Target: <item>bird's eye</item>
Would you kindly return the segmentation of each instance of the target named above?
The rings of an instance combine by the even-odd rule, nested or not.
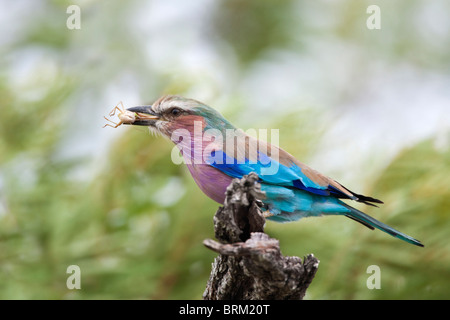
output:
[[[177,116],[181,114],[181,110],[177,108],[172,108],[174,109],[170,109],[172,110],[170,111],[173,116]]]

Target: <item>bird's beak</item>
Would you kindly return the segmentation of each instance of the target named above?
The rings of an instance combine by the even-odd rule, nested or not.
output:
[[[127,109],[128,111],[133,112],[136,114],[136,118],[134,122],[129,124],[135,125],[144,126],[152,126],[154,125],[156,121],[160,119],[160,116],[152,110],[151,106],[135,106],[137,107],[132,107]]]

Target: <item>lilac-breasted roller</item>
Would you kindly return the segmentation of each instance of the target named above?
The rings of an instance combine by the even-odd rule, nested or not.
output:
[[[264,214],[267,219],[279,222],[286,222],[298,220],[304,217],[330,215],[342,215],[350,218],[371,229],[377,228],[397,238],[418,246],[424,246],[421,242],[381,222],[339,200],[348,199],[370,205],[383,202],[374,198],[355,193],[334,180],[303,164],[286,151],[267,142],[258,140],[237,129],[216,110],[198,101],[170,95],[161,97],[153,105],[132,107],[127,110],[136,116],[135,122],[129,124],[145,126],[169,138],[178,146],[192,176],[199,187],[206,195],[220,204],[224,202],[226,188],[234,178],[240,178],[252,172],[258,173],[261,190],[265,192],[266,198],[262,199]]]

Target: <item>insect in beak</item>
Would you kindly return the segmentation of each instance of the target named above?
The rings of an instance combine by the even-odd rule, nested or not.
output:
[[[115,114],[117,110],[118,112],[117,117],[119,118],[119,122],[117,123],[108,118],[104,117],[109,123],[106,124],[102,127],[104,128],[107,126],[114,128],[116,128],[123,124],[130,124],[134,123],[138,115],[125,109],[122,102],[121,102],[113,108],[109,114],[109,117],[113,117]],[[119,105],[121,105],[121,108],[119,108]]]
[[[157,120],[160,120],[160,116],[152,110],[151,106],[135,106],[137,107],[128,108],[127,111],[131,112],[136,114],[136,120],[129,124],[135,125],[144,126],[153,126]]]
[[[115,122],[107,117],[103,117],[110,123],[104,124],[103,128],[107,126],[114,128],[116,128],[123,124],[132,125],[149,126],[154,124],[159,118],[156,113],[154,113],[150,106],[141,106],[125,109],[121,101],[118,105],[113,108],[109,114],[109,117],[113,117],[118,111],[117,116],[119,118],[119,122]]]

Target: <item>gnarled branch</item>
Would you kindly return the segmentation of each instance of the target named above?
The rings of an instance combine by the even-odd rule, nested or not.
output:
[[[240,179],[234,179],[228,188],[224,206],[218,209],[214,217],[215,235],[219,242],[209,239],[203,241],[206,247],[220,254],[215,260],[212,266],[212,271],[203,296],[204,300],[226,300],[230,299],[241,300],[294,299],[303,299],[307,290],[315,275],[320,261],[311,254],[305,257],[303,262],[299,257],[284,257],[281,253],[278,240],[270,238],[264,231],[265,219],[259,207],[260,202],[265,196],[257,182],[258,178],[256,174],[252,173]]]

